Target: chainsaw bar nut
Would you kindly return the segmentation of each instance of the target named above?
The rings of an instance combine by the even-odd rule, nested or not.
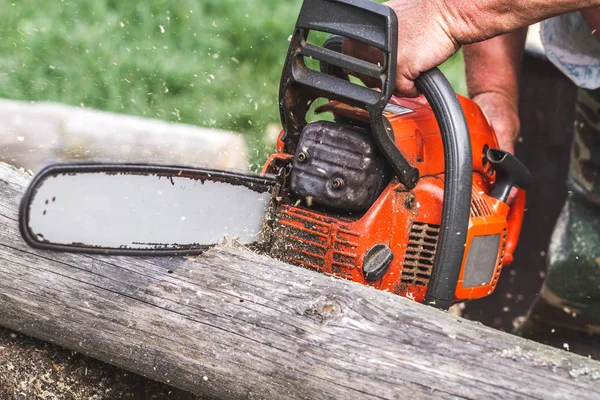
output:
[[[307,152],[303,151],[299,153],[298,153],[297,157],[297,161],[301,163],[303,163],[307,162],[309,158],[309,154]]]
[[[332,188],[336,190],[340,190],[344,188],[345,184],[344,178],[338,177],[332,181]]]

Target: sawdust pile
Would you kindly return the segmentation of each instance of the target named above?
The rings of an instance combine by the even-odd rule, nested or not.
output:
[[[140,400],[144,399],[161,400],[196,400],[201,398],[142,377],[65,349],[21,335],[7,329],[0,329],[0,400],[32,399],[57,400],[84,399],[88,400],[123,399]]]

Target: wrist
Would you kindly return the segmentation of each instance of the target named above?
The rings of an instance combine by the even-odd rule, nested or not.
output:
[[[514,145],[520,134],[520,124],[518,106],[516,100],[502,92],[487,91],[480,93],[472,98],[472,99],[481,109],[487,117],[495,132],[500,149],[514,153]]]
[[[443,0],[445,10],[446,22],[453,37],[462,45],[477,43],[514,30],[527,25],[520,13],[511,13],[501,10],[510,8],[505,6],[505,2],[496,0],[469,1],[459,0]]]
[[[482,96],[496,96],[514,111],[518,112],[519,88],[519,79],[527,32],[526,28],[506,35],[502,35],[486,41],[465,46],[463,50],[468,91],[471,98]]]
[[[505,113],[510,113],[514,115],[518,115],[519,109],[517,96],[502,90],[489,89],[484,91],[473,93],[470,97],[472,100],[480,105],[486,104],[484,105],[493,104],[497,108],[501,110]]]
[[[519,97],[518,87],[513,80],[508,80],[504,81],[500,79],[495,80],[491,79],[486,80],[480,76],[478,80],[471,75],[468,79],[468,95],[472,100],[493,98],[495,103],[502,103],[506,108],[515,113],[518,113]]]

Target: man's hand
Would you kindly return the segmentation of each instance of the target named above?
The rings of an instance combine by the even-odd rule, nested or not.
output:
[[[510,34],[500,36],[487,41],[470,45],[464,47],[464,51],[467,83],[470,97],[479,105],[488,118],[496,133],[501,149],[514,154],[514,144],[520,132],[520,125],[518,111],[518,82],[524,50],[527,29],[522,29]]]
[[[459,49],[460,45],[452,36],[446,18],[448,14],[443,0],[391,0],[384,3],[395,11],[399,20],[399,31],[396,86],[395,94],[401,97],[418,97],[414,82],[421,72],[426,71],[441,64],[451,56]],[[343,52],[357,58],[376,63],[381,62],[382,56],[379,50],[356,41],[345,40]],[[378,85],[377,81],[360,76],[361,80],[368,86],[373,87]]]
[[[487,116],[496,134],[499,144],[500,149],[508,152],[514,154],[515,143],[520,133],[520,122],[517,108],[515,102],[504,95],[496,92],[485,92],[476,95],[473,99]]]
[[[495,92],[485,92],[475,96],[473,100],[477,103],[488,118],[496,134],[499,144],[499,148],[512,154],[514,154],[515,143],[520,133],[520,122],[517,108],[514,100],[508,98],[503,94]],[[517,194],[517,189],[513,187],[507,200],[507,204],[511,205],[515,199]]]
[[[413,97],[418,96],[414,81],[421,73],[440,65],[455,53],[460,47],[460,43],[452,36],[452,28],[449,23],[448,17],[450,14],[446,8],[444,1],[436,0],[392,0],[384,3],[395,11],[399,20],[399,31],[396,86],[396,94]]]

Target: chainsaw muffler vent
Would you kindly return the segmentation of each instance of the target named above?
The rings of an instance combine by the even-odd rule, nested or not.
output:
[[[439,235],[439,226],[424,223],[414,222],[411,227],[410,234],[402,271],[402,283],[410,285],[423,286],[427,286],[430,279],[435,258]]]
[[[494,275],[492,283],[492,288],[493,286],[494,290],[497,285],[501,272],[503,265],[506,248],[507,234],[507,230],[506,227],[503,231],[501,243],[501,255],[499,258],[498,263],[496,267],[496,271]]]
[[[493,214],[492,210],[488,201],[481,194],[475,186],[472,191],[472,198],[470,212],[471,217],[483,217],[492,216]]]

